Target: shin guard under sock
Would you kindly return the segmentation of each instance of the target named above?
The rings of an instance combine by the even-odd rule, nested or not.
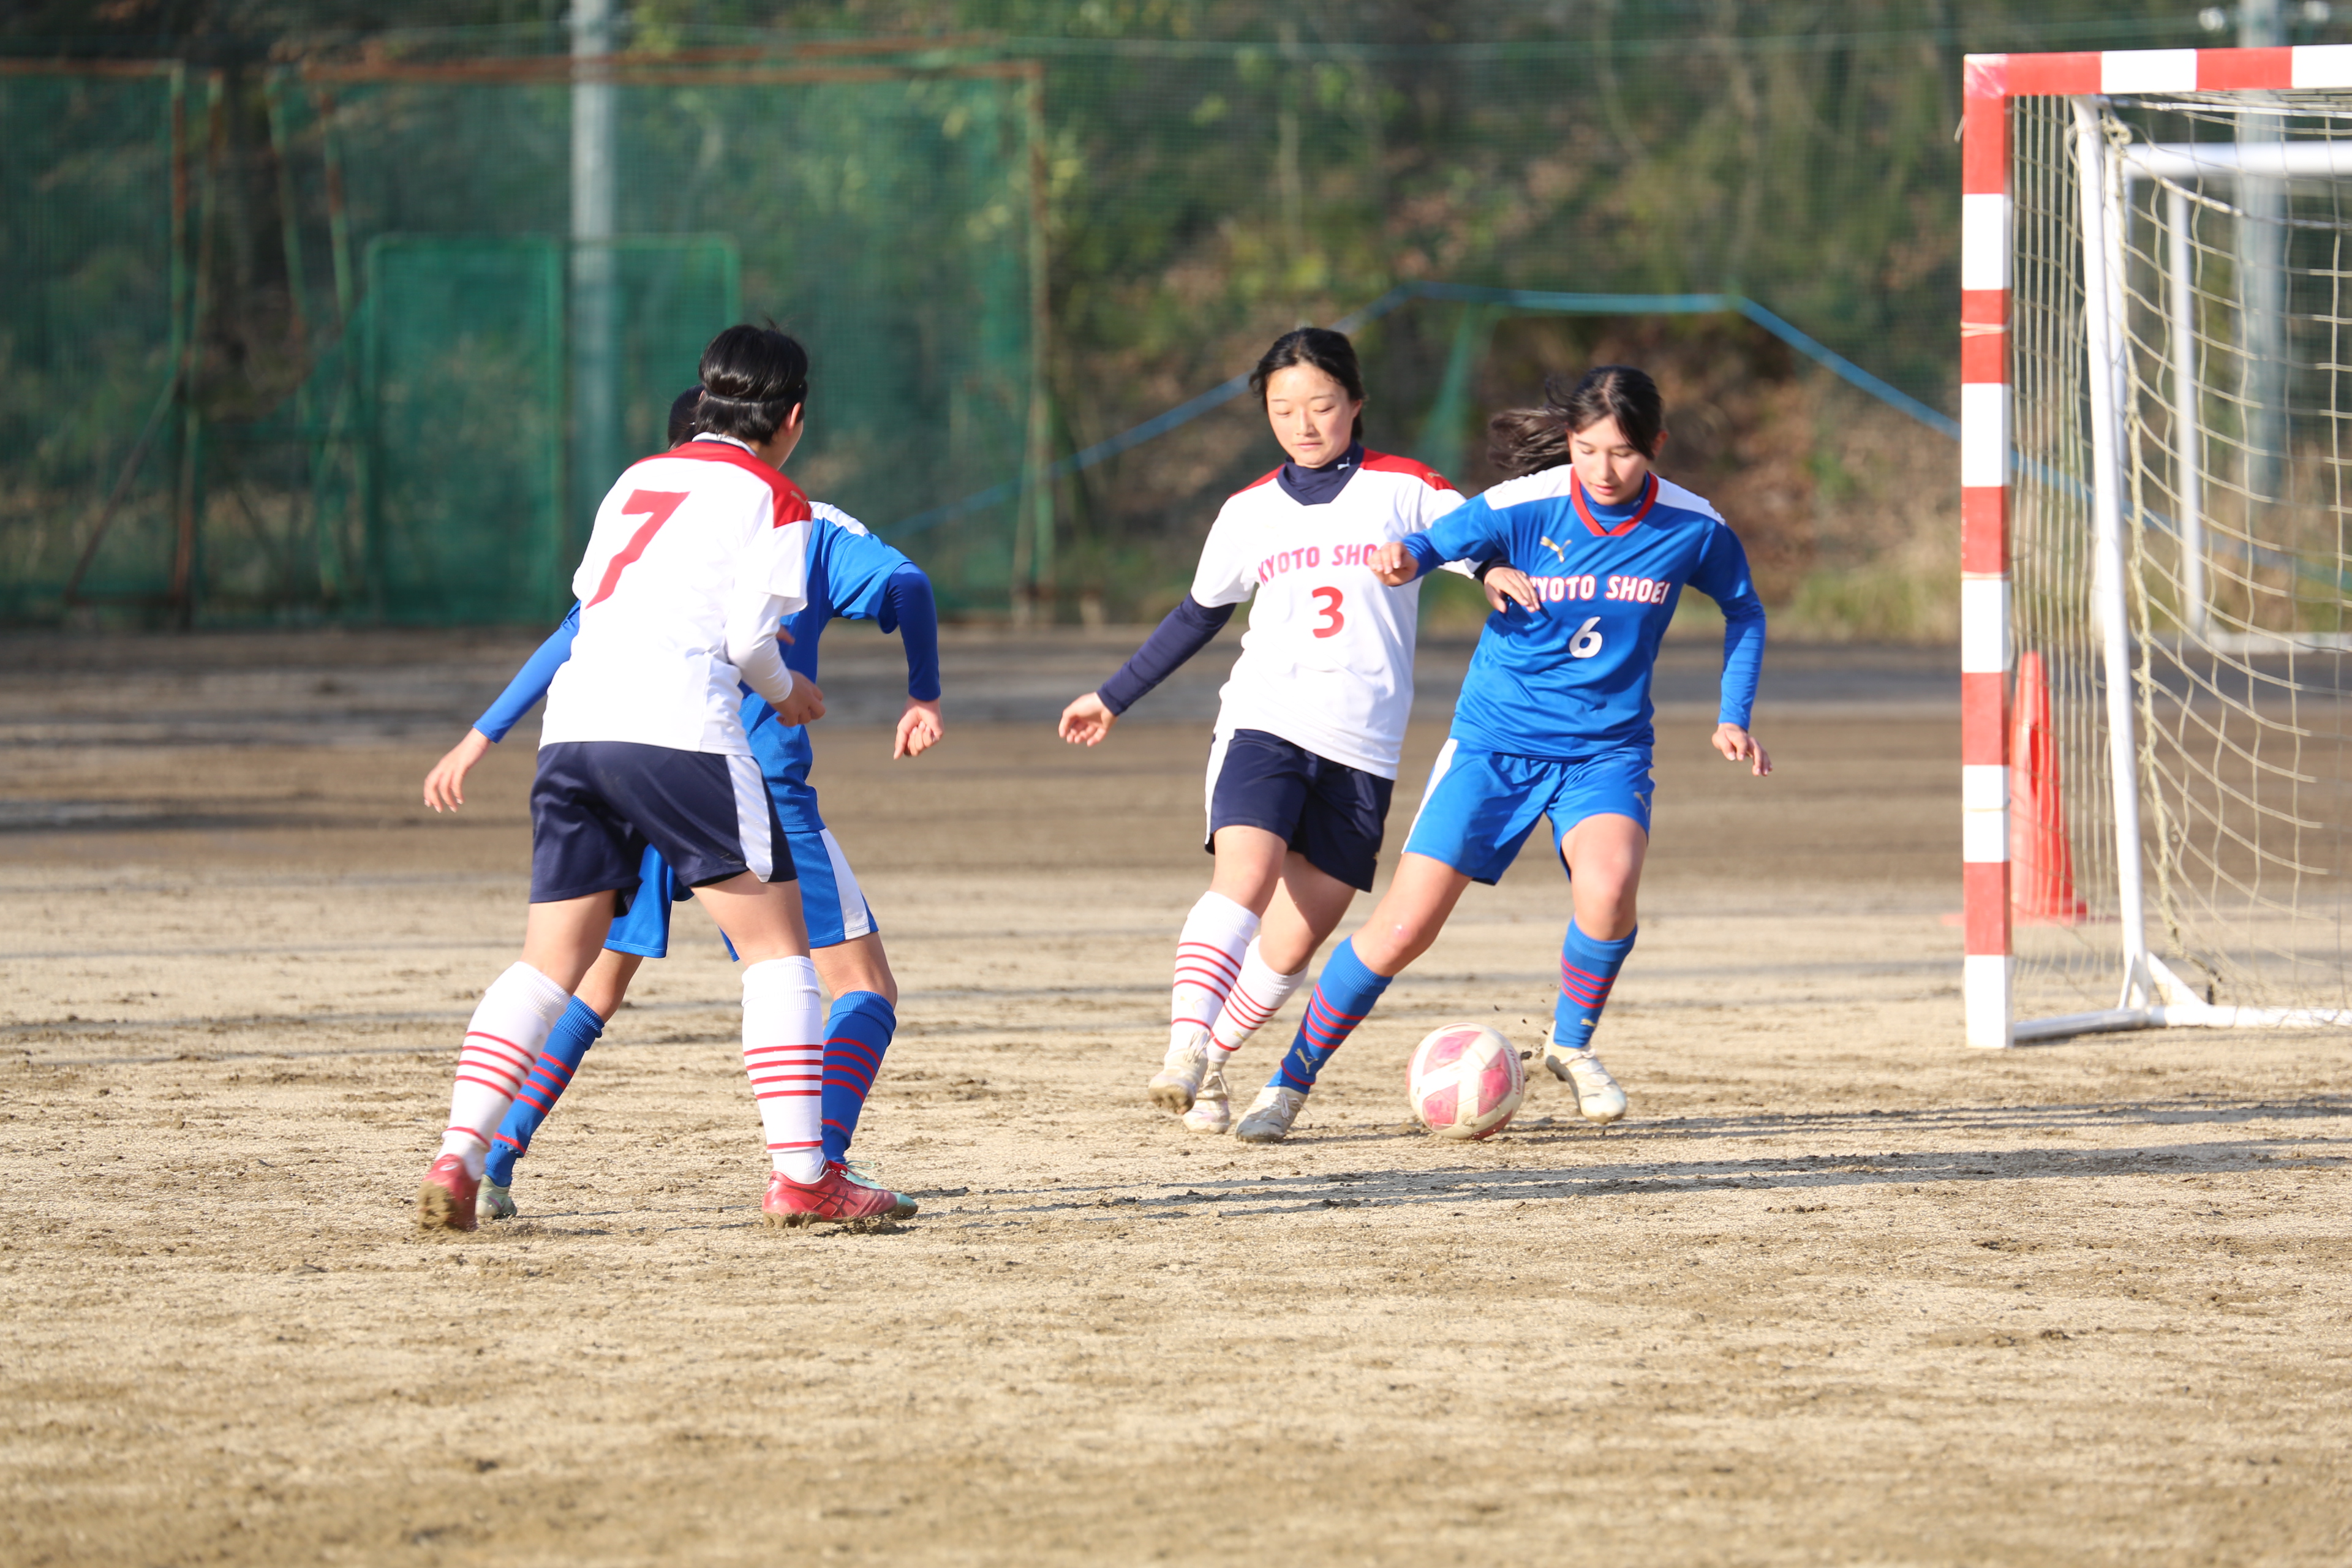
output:
[[[822,1100],[823,1153],[828,1163],[845,1160],[865,1103],[896,1029],[895,1010],[880,994],[862,991],[847,993],[836,998],[825,1021]]]
[[[568,992],[531,965],[517,962],[488,987],[469,1021],[453,1085],[451,1110],[440,1152],[460,1156],[469,1173],[478,1179],[492,1136],[530,1071],[554,1023],[571,1001]]]
[[[1260,918],[1243,906],[1217,892],[1205,892],[1190,911],[1180,937],[1171,1002],[1171,1046],[1212,1026],[1240,973],[1244,951],[1257,931]]]
[[[821,1005],[814,964],[805,955],[754,963],[743,970],[743,1061],[757,1101],[773,1170],[803,1185],[816,1182],[824,1173],[821,1108],[824,1054]]]
[[[1391,983],[1391,977],[1375,974],[1356,957],[1351,940],[1341,942],[1327,962],[1296,1037],[1270,1085],[1305,1091],[1311,1089],[1324,1064],[1369,1013]]]
[[[1637,939],[1638,930],[1614,941],[1600,941],[1585,935],[1572,919],[1564,938],[1560,965],[1560,987],[1551,1034],[1551,1042],[1570,1049],[1587,1050],[1614,981]]]
[[[515,1164],[567,1087],[587,1051],[601,1037],[605,1021],[575,995],[554,1025],[532,1068],[507,1112],[487,1157],[486,1179],[500,1186],[511,1185]]]

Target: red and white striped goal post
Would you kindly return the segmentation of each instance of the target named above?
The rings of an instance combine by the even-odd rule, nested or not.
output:
[[[2352,89],[2352,45],[2253,48],[2135,50],[1969,56],[1964,62],[1961,264],[1962,752],[1966,1040],[1972,1047],[2013,1044],[2008,679],[2011,654],[2007,487],[2012,413],[2008,350],[2013,242],[2009,101],[2015,97]]]

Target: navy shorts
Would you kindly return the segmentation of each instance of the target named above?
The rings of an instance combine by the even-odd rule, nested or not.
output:
[[[1646,746],[1609,752],[1583,761],[1570,762],[1466,749],[1449,737],[1434,763],[1402,852],[1435,858],[1478,882],[1492,885],[1507,869],[1539,818],[1549,818],[1553,845],[1584,819],[1599,814],[1630,817],[1649,832],[1654,791],[1651,753]]]
[[[1215,831],[1226,826],[1251,826],[1276,834],[1319,870],[1360,890],[1370,890],[1394,781],[1328,759],[1269,732],[1240,729],[1213,743],[1207,776],[1208,848],[1213,852]]]
[[[617,742],[580,742],[541,746],[530,801],[533,829],[531,902],[553,902],[612,889],[623,895],[615,908],[625,913],[636,891],[647,847],[658,849],[678,884],[693,889],[750,872],[767,881],[794,879],[792,858],[773,853],[783,836],[755,759]],[[669,888],[647,889],[664,899]]]

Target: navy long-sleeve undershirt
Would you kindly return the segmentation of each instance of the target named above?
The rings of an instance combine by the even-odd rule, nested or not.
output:
[[[1235,605],[1202,606],[1188,594],[1154,630],[1136,654],[1096,693],[1114,717],[1120,714],[1207,646],[1233,616]]]

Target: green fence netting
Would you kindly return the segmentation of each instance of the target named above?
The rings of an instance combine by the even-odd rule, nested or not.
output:
[[[949,497],[1018,479],[1032,455],[1036,242],[1028,74],[992,68],[706,73],[598,84],[610,129],[605,232],[575,234],[575,89],[525,66],[475,79],[350,69],[271,78],[243,161],[235,146],[239,94],[202,131],[192,216],[172,228],[170,82],[147,83],[145,161],[110,159],[94,120],[122,140],[121,113],[59,114],[124,85],[56,76],[0,76],[0,114],[37,133],[1,148],[12,216],[0,327],[11,358],[11,445],[42,453],[38,470],[12,453],[0,540],[9,620],[42,621],[85,607],[132,605],[184,623],[341,618],[403,624],[537,622],[561,612],[594,507],[625,463],[660,447],[667,409],[713,332],[745,315],[772,319],[806,342],[814,365],[811,422],[793,474],[812,493],[882,524]],[[950,606],[1007,602],[1016,551],[1011,504],[930,542]],[[106,508],[115,475],[175,359],[175,329],[198,334],[197,361],[122,506]],[[210,273],[234,274],[239,314],[195,297]],[[80,315],[34,305],[41,294],[68,294]]]
[[[110,596],[159,600],[171,589],[177,536],[173,503],[185,424],[173,393],[182,371],[192,280],[188,274],[182,73],[169,67],[110,74],[37,72],[0,74],[0,620],[23,622],[55,616],[63,585],[79,564],[89,590]],[[85,563],[82,558],[99,512],[111,499],[112,522]],[[175,167],[184,182],[175,202]]]
[[[1912,399],[1950,414],[1956,340],[1958,54],[1896,35],[1572,38],[1485,47],[1053,39],[759,45],[629,54],[583,83],[568,58],[425,58],[272,68],[225,82],[0,77],[9,216],[0,339],[25,363],[43,289],[149,289],[110,320],[140,322],[61,405],[36,376],[9,387],[0,616],[38,623],[119,602],[192,619],[538,620],[560,605],[562,565],[612,474],[648,445],[700,339],[731,314],[770,315],[808,341],[815,363],[811,428],[793,477],[918,552],[952,611],[1147,615],[1179,591],[1216,502],[1277,456],[1247,398],[1178,424],[1150,423],[1245,370],[1278,331],[1360,311],[1407,284],[1473,288],[1417,294],[1361,329],[1373,445],[1428,456],[1477,485],[1480,416],[1592,353],[1640,353],[1669,373],[1679,463],[1731,503],[1776,594],[1831,565],[1829,509],[1934,490],[1948,442],[1922,425],[1857,433],[1843,404],[1775,390],[1812,376],[1751,314],[1568,322],[1512,302],[1525,294],[1739,296]],[[572,173],[587,86],[611,125],[611,209],[583,228]],[[194,336],[185,407],[165,419],[110,516],[104,505],[172,365],[173,322]],[[22,213],[95,243],[35,252],[18,231]],[[74,94],[137,94],[144,108],[74,120]],[[175,230],[170,178],[174,122],[189,172]]]

